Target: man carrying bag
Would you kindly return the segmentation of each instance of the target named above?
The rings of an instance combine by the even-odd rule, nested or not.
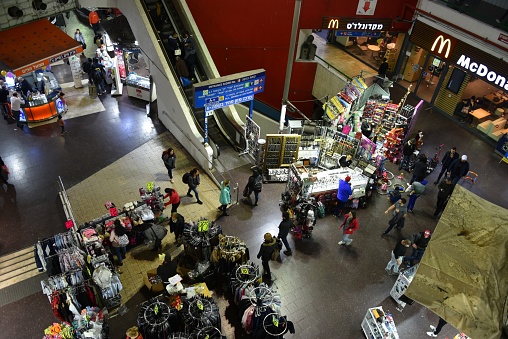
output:
[[[152,251],[158,251],[162,249],[162,245],[161,243],[163,238],[167,235],[168,231],[166,228],[161,225],[157,224],[152,224],[144,231],[144,235],[147,240],[153,242],[154,244]]]

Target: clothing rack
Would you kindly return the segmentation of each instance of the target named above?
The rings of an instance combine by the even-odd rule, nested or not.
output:
[[[260,275],[259,274],[259,266],[256,265],[252,263],[248,265],[240,265],[236,268],[234,276],[235,276],[238,281],[245,284],[249,284],[252,283],[258,279]]]
[[[221,320],[218,306],[213,299],[197,295],[191,298],[183,300],[183,305],[182,314],[184,321],[187,334],[207,327],[214,327],[220,330],[221,328]]]
[[[166,303],[162,301],[162,297],[155,297],[141,304],[140,312],[138,314],[137,322],[140,331],[144,338],[150,339],[153,338],[170,338],[172,332],[176,332],[179,330],[178,321],[178,317],[176,309],[169,307]]]

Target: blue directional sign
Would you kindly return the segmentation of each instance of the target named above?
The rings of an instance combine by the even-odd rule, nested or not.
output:
[[[380,32],[378,31],[336,31],[336,36],[358,37],[364,36],[373,37],[380,37]]]
[[[238,73],[227,76],[198,83],[193,85],[194,91],[194,108],[200,108],[204,107],[205,111],[209,111],[240,103],[247,101],[253,100],[255,95],[263,92],[265,88],[265,69],[256,70]]]

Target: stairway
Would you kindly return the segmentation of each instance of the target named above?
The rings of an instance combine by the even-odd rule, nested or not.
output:
[[[40,274],[37,268],[34,257],[33,247],[29,247],[0,257],[0,290]]]

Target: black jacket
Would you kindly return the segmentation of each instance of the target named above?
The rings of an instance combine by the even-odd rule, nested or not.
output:
[[[277,237],[279,238],[283,237],[287,237],[287,236],[292,225],[292,223],[290,219],[285,219],[287,220],[283,220],[279,225],[279,232]]]
[[[179,234],[177,235],[183,234],[184,224],[184,217],[180,214],[178,214],[176,222],[173,222],[172,218],[170,218],[169,223],[170,228],[170,232],[172,233]]]
[[[8,98],[9,92],[7,89],[1,88],[0,89],[0,103],[6,103],[8,102]]]
[[[260,247],[260,249],[257,256],[258,260],[260,258],[264,261],[269,261],[271,258],[273,251],[274,253],[276,241],[273,237],[272,242],[268,243],[264,242]]]
[[[200,183],[200,176],[199,174],[195,177],[194,177],[191,175],[189,176],[188,181],[188,186],[191,188],[196,188]]]
[[[346,156],[342,156],[339,160],[339,163],[341,167],[349,167],[351,165],[352,161],[353,160],[347,160],[347,157]]]
[[[400,256],[405,256],[407,249],[408,248],[401,243],[402,240],[399,240],[395,247],[393,251],[395,258],[402,257]]]
[[[406,143],[403,148],[403,155],[405,156],[409,156],[413,154],[416,148],[416,145],[412,144]]]
[[[411,241],[412,239],[412,244],[416,244],[417,248],[421,250],[425,250],[427,246],[431,239],[432,234],[427,238],[424,237],[424,232],[420,232],[413,235]]]
[[[447,184],[445,180],[443,180],[439,183],[438,187],[439,191],[438,192],[438,198],[441,199],[446,199],[452,194],[454,187],[453,183]]]
[[[469,163],[466,161],[462,162],[460,158],[458,158],[452,162],[449,168],[449,173],[450,171],[451,178],[463,177],[464,176],[468,173],[469,169]]]
[[[416,162],[413,169],[413,173],[416,178],[417,181],[420,181],[424,179],[426,175],[427,171],[427,164],[426,160],[423,160],[423,159]]]
[[[248,180],[247,187],[249,187],[252,191],[256,191],[255,186],[255,184],[256,180],[260,180],[262,182],[262,175],[260,174],[256,175],[251,175]],[[259,178],[260,176],[261,178]]]
[[[449,168],[453,161],[459,158],[461,158],[460,157],[459,153],[455,152],[452,158],[451,153],[450,151],[447,151],[444,156],[441,163],[442,163],[444,169],[445,168]]]

